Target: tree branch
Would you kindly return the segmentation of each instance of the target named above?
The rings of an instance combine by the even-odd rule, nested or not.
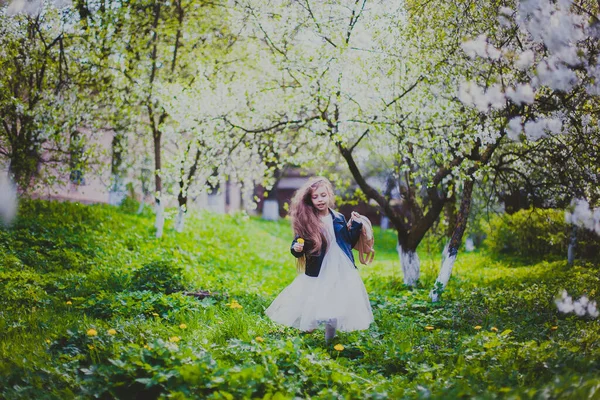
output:
[[[419,83],[425,79],[425,78],[422,74],[412,85],[401,94],[397,97],[385,105],[386,109],[401,99],[406,95],[412,91]]]

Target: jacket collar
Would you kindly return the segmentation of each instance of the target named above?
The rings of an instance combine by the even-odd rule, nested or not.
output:
[[[332,216],[333,222],[335,224],[344,224],[344,218],[342,214],[329,208],[330,215]]]

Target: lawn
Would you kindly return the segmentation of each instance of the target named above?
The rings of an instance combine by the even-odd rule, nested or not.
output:
[[[530,263],[494,257],[482,250],[459,254],[450,284],[440,303],[433,304],[427,299],[440,265],[439,244],[432,239],[420,250],[422,277],[419,286],[413,290],[403,286],[393,231],[376,232],[376,260],[371,266],[358,265],[371,299],[376,322],[366,331],[339,334],[333,343],[325,345],[322,332],[306,334],[272,323],[263,311],[296,274],[293,257],[288,253],[292,234],[288,221],[268,222],[244,214],[217,215],[206,212],[191,215],[182,234],[170,229],[170,221],[162,239],[154,238],[152,214],[135,215],[135,204],[119,208],[40,201],[21,201],[18,220],[8,229],[0,227],[0,397],[9,399],[128,398],[208,398],[212,399],[363,398],[600,398],[600,324],[598,320],[559,313],[553,301],[565,288],[572,296],[599,299],[600,281],[597,265],[538,260]],[[188,295],[202,290],[211,294],[203,299]]]

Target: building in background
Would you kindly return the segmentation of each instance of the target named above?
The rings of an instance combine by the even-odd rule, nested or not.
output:
[[[102,203],[119,205],[128,195],[145,204],[154,204],[154,183],[152,161],[147,168],[142,167],[141,171],[133,171],[123,177],[116,177],[112,168],[113,158],[113,141],[116,133],[110,129],[96,132],[95,139],[92,144],[95,157],[94,163],[86,170],[80,169],[76,162],[54,166],[47,166],[49,175],[56,177],[50,182],[33,182],[29,195],[34,198],[64,201],[75,201],[85,204]],[[217,185],[219,189],[210,194],[204,192],[194,198],[190,198],[189,209],[206,209],[219,213],[226,213],[238,211],[251,206],[248,200],[244,202],[242,198],[242,187],[240,183],[224,180]],[[177,207],[177,202],[176,196],[167,196],[166,207]],[[91,137],[86,128],[81,128],[87,137]]]
[[[289,209],[289,205],[294,194],[300,187],[314,175],[310,172],[297,168],[287,168],[282,175],[272,190],[265,196],[266,189],[261,186],[257,186],[255,193],[258,200],[257,211],[264,219],[271,220],[275,220],[286,217]],[[353,210],[363,215],[367,216],[373,225],[381,225],[382,221],[385,223],[386,218],[381,214],[380,209],[374,202],[366,203],[361,201],[355,205],[345,204],[337,205],[338,210],[348,218]]]

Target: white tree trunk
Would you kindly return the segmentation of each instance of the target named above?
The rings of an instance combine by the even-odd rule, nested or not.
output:
[[[123,179],[119,176],[113,174],[112,178],[113,184],[109,192],[109,205],[120,205],[125,198],[127,194],[125,185]]]
[[[222,193],[218,192],[218,193],[207,194],[207,208],[213,212],[220,214],[225,214],[225,197]]]
[[[263,219],[268,220],[277,221],[279,218],[279,204],[278,200],[272,199],[270,199],[263,202]]]
[[[470,237],[468,237],[465,242],[465,251],[467,252],[471,252],[475,250],[475,245],[473,239]]]
[[[178,214],[176,219],[175,228],[176,231],[181,233],[182,232],[184,228],[185,218],[187,213],[180,207]]]
[[[141,214],[144,208],[145,203],[144,201],[144,197],[142,197],[142,201],[141,199],[137,212],[138,215]]]
[[[163,234],[164,222],[164,206],[161,202],[155,205],[156,213],[155,225],[156,231],[156,238],[161,238]]]
[[[386,216],[382,216],[381,219],[380,224],[380,228],[382,231],[385,230],[389,229],[389,218]]]
[[[420,276],[420,260],[418,254],[414,251],[403,251],[402,247],[398,244],[397,250],[402,268],[403,272],[403,278],[405,284],[412,287],[416,286],[418,280]]]
[[[16,187],[9,178],[4,174],[0,174],[0,220],[4,225],[9,225],[15,216],[17,211],[17,192]]]
[[[567,254],[568,262],[569,265],[573,265],[575,258],[575,249],[577,237],[577,226],[573,225],[569,242]]]
[[[449,281],[456,258],[457,254],[450,256],[448,249],[448,243],[444,249],[442,256],[442,263],[440,271],[437,279],[435,283],[434,288],[430,293],[430,297],[433,302],[437,302],[441,296],[442,292],[444,291]]]

